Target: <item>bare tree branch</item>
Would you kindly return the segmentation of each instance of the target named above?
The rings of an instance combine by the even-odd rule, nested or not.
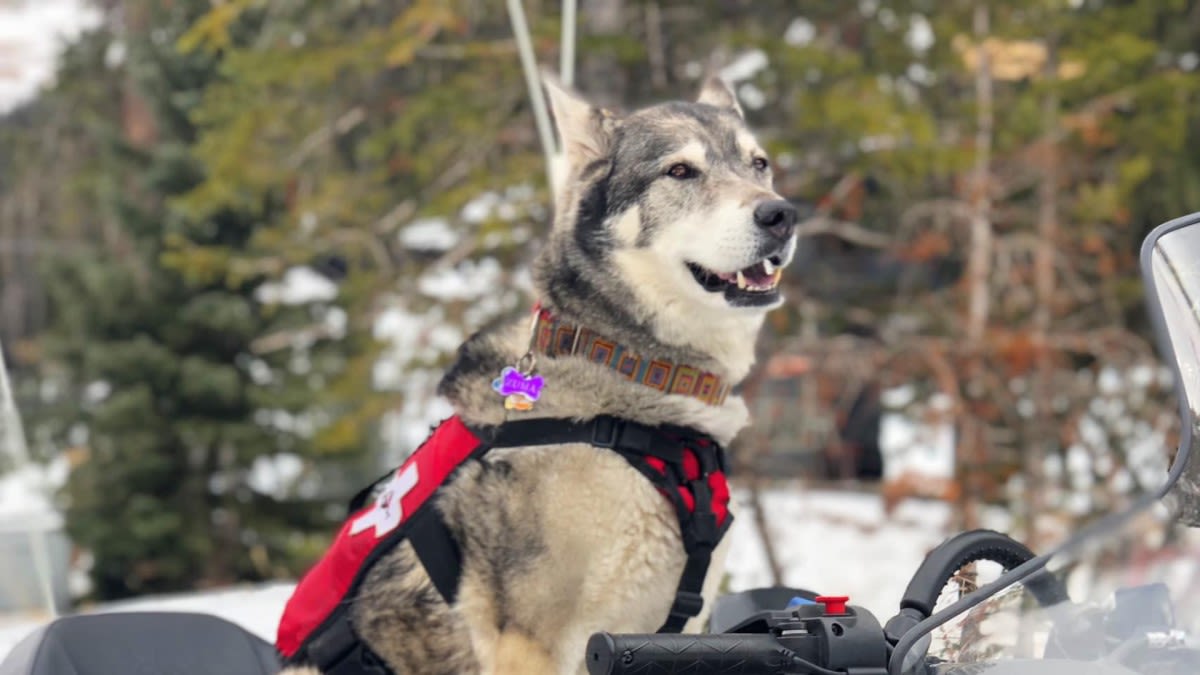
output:
[[[296,169],[314,152],[320,147],[336,137],[344,135],[355,128],[366,120],[366,113],[364,107],[357,106],[339,116],[339,117],[330,124],[323,125],[317,130],[308,135],[300,144],[298,148],[285,160],[285,164],[292,169]]]
[[[825,216],[815,216],[807,219],[798,226],[797,230],[799,237],[808,237],[825,234],[833,235],[852,243],[871,248],[886,248],[893,244],[893,240],[890,236],[869,230],[855,223],[839,220]]]

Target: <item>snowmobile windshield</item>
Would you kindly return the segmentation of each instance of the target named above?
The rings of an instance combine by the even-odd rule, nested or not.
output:
[[[1129,510],[1099,519],[1050,552],[978,588],[971,568],[946,588],[961,597],[913,629],[897,643],[890,664],[890,675],[955,674],[1025,675],[1090,673],[1153,674],[1200,673],[1200,502],[1200,453],[1196,411],[1200,406],[1200,213],[1163,224],[1147,237],[1141,253],[1148,308],[1164,360],[1174,366],[1182,423],[1179,446],[1161,489],[1138,500]]]
[[[1100,673],[1150,675],[1200,673],[1200,530],[1181,525],[1162,501],[1118,523],[1117,529],[1051,556],[1042,571],[1003,587],[974,607],[951,616],[914,645],[904,659],[904,674],[959,675],[986,673],[994,675]]]
[[[1168,498],[1173,504],[1182,523],[1200,527],[1200,450],[1196,447],[1200,440],[1196,429],[1200,408],[1200,216],[1193,215],[1183,224],[1152,239],[1143,255],[1143,268],[1149,268],[1147,284],[1152,316],[1159,325],[1161,350],[1173,358],[1181,400],[1181,415],[1184,421],[1183,445],[1177,461],[1179,478],[1171,487]]]

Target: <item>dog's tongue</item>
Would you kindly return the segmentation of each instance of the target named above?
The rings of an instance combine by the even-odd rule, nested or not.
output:
[[[725,282],[736,285],[744,290],[764,291],[774,288],[778,281],[779,270],[768,271],[765,264],[761,262],[733,273],[712,272],[708,273]]]
[[[761,262],[757,264],[741,271],[749,285],[761,287],[771,285],[773,281],[772,275],[768,274]]]

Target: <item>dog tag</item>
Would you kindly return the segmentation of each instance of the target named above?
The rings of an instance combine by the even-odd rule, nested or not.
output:
[[[496,392],[505,397],[505,408],[510,410],[527,411],[532,409],[534,404],[538,399],[544,384],[544,377],[537,375],[524,373],[514,367],[509,366],[504,369],[499,377],[493,380],[492,387]]]

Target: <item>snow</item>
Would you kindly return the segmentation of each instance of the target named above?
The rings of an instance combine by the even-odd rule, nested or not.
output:
[[[449,402],[442,398],[431,396],[419,397],[408,396],[405,401],[402,411],[384,416],[381,434],[386,440],[385,444],[389,450],[382,462],[384,466],[394,467],[402,463],[407,457],[428,435],[431,427],[454,413],[453,409]],[[418,377],[412,388],[432,391],[436,388],[437,378],[430,376]],[[421,375],[427,375],[429,371],[423,371]]]
[[[83,32],[99,25],[101,14],[85,0],[9,0],[0,3],[0,115],[34,97],[40,88],[52,80],[57,60],[64,44],[74,39]]]
[[[789,24],[784,34],[784,41],[788,44],[794,46],[806,46],[814,40],[817,32],[815,24],[803,17],[798,17]]]
[[[906,70],[906,76],[913,82],[924,85],[931,85],[937,82],[937,77],[935,73],[924,65],[919,63],[911,63]]]
[[[935,40],[934,32],[930,23],[926,17],[918,14],[913,14],[909,20],[909,28],[905,35],[904,40],[907,46],[915,52],[925,52],[934,44]]]
[[[453,268],[442,267],[431,270],[422,275],[418,281],[418,288],[423,295],[443,301],[476,299],[496,290],[499,286],[503,273],[501,266],[495,258],[487,257],[477,261],[466,260]]]
[[[252,489],[261,494],[270,495],[281,499],[287,496],[291,487],[302,474],[305,468],[303,459],[293,453],[278,453],[271,455],[264,455],[256,457],[251,467],[247,482]]]
[[[955,471],[955,445],[954,426],[950,416],[951,401],[943,395],[935,395],[925,402],[916,404],[916,392],[911,385],[882,390],[880,400],[886,411],[881,415],[880,448],[884,458],[885,478],[892,479],[905,474],[913,474],[934,478],[953,478]]]
[[[759,49],[753,49],[742,53],[719,71],[719,76],[728,83],[735,84],[752,78],[759,72],[769,65],[769,61],[765,52]]]
[[[91,404],[97,404],[103,402],[111,392],[112,387],[107,381],[101,380],[91,382],[84,387],[83,397],[86,403]]]
[[[757,110],[763,108],[766,103],[766,94],[752,83],[744,83],[738,89],[738,95],[739,99],[744,106],[752,110]]]
[[[238,624],[269,642],[274,642],[276,628],[285,604],[294,587],[293,583],[272,583],[259,586],[248,586],[215,591],[156,596],[98,606],[82,613],[98,613],[140,611],[194,612],[211,614]],[[10,617],[0,620],[0,660],[7,654],[14,645],[39,626],[43,622],[27,617]]]
[[[490,218],[493,211],[501,201],[500,195],[494,192],[489,192],[484,193],[473,199],[463,206],[460,212],[460,216],[465,222],[476,224],[481,223]]]
[[[441,356],[456,349],[463,337],[459,330],[445,323],[441,307],[434,307],[422,313],[412,312],[402,305],[395,304],[380,313],[374,322],[373,331],[375,339],[388,343],[387,347],[376,361],[373,372],[375,386],[380,389],[395,391],[404,390],[409,392],[407,397],[416,396],[427,397],[424,392],[409,391],[408,385],[414,375],[413,363],[434,363]]]
[[[60,528],[63,520],[51,502],[51,496],[65,481],[68,470],[67,459],[61,457],[48,465],[30,464],[16,468],[0,476],[0,531],[6,532],[25,531],[35,528],[49,531]]]
[[[508,222],[513,222],[523,215],[528,215],[539,220],[542,216],[543,206],[535,200],[536,192],[530,184],[517,184],[505,188],[503,195],[493,191],[484,192],[466,203],[459,212],[459,218],[467,224],[478,225],[494,218]]]
[[[376,387],[385,390],[403,392],[401,408],[383,415],[380,432],[385,450],[381,459],[381,466],[393,466],[401,462],[425,438],[431,426],[453,413],[449,403],[436,396],[436,389],[444,371],[435,365],[460,345],[464,337],[459,329],[446,323],[442,306],[435,306],[421,313],[413,312],[398,301],[378,315],[373,326],[375,338],[388,344],[375,363],[372,375]],[[465,287],[461,279],[453,282],[455,292],[462,292]],[[430,282],[426,279],[433,291],[438,289],[436,282]],[[451,275],[436,278],[456,279]]]
[[[294,587],[294,583],[273,583],[260,586],[249,586],[216,591],[157,596],[106,605],[95,610],[103,612],[138,611],[159,611],[200,612],[212,614],[238,624],[269,641],[273,641],[284,606]]]
[[[423,218],[413,221],[399,233],[399,240],[402,245],[412,250],[431,251],[442,251],[449,250],[458,243],[459,237],[451,228],[449,222],[443,218]]]
[[[931,502],[904,502],[890,518],[884,515],[882,500],[877,494],[776,488],[764,491],[761,498],[767,517],[767,528],[776,548],[777,559],[783,571],[783,583],[830,595],[849,595],[853,604],[864,606],[883,621],[894,615],[906,585],[928,550],[946,538],[951,517],[951,505]],[[744,491],[735,494],[733,538],[726,566],[732,591],[772,584],[761,537],[754,526],[753,510]]]
[[[118,41],[114,41],[108,45],[104,57],[105,65],[111,69],[116,68],[124,63],[127,51],[125,43]]]
[[[257,289],[256,298],[260,303],[271,304],[299,305],[317,302],[327,302],[336,298],[338,291],[336,284],[306,265],[288,269],[281,281],[266,283]]]

